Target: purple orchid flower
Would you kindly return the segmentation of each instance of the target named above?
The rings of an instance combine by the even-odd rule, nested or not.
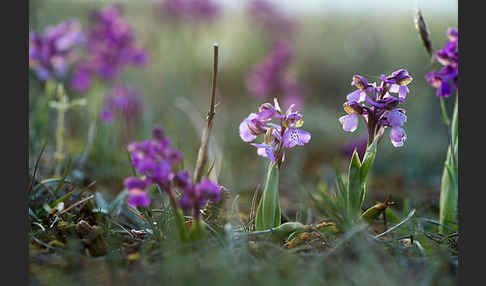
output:
[[[169,138],[164,137],[160,137],[161,133],[163,134],[159,126],[153,130],[154,139],[140,142],[133,142],[128,145],[128,150],[130,153],[132,164],[137,172],[146,176],[147,181],[151,183],[156,183],[165,186],[173,176],[172,171],[171,172],[173,166],[182,160],[182,156],[179,151],[171,147]]]
[[[253,97],[264,98],[280,95],[284,98],[285,102],[294,101],[300,106],[302,101],[303,94],[296,80],[286,72],[293,57],[294,51],[288,42],[282,40],[274,43],[268,56],[264,60],[253,69],[247,79],[246,84],[248,89]]]
[[[282,12],[278,10],[276,6],[270,2],[265,0],[253,0],[247,3],[247,8],[249,13],[253,20],[253,23],[261,24],[265,30],[267,30],[273,38],[289,37],[289,35],[292,36],[296,28],[295,21],[286,17]]]
[[[62,78],[67,74],[69,67],[78,59],[77,47],[84,43],[85,37],[81,30],[80,22],[73,20],[68,20],[55,26],[46,28],[42,36],[34,32],[29,34],[29,67],[33,69],[40,80],[45,81],[53,77]]]
[[[116,85],[103,99],[104,106],[102,112],[101,110],[100,119],[105,123],[109,123],[113,120],[115,115],[120,115],[128,124],[138,118],[142,111],[142,104],[141,97],[132,89],[126,86]]]
[[[222,199],[220,193],[222,187],[208,179],[203,179],[196,187],[192,184],[189,178],[187,170],[183,170],[174,175],[174,184],[182,191],[182,196],[179,200],[179,205],[183,210],[188,211],[192,210],[193,214],[198,214],[200,209],[210,200],[211,201],[217,203]]]
[[[145,189],[148,185],[148,181],[137,177],[129,177],[125,179],[124,184],[128,191],[127,203],[133,207],[139,207],[137,206],[148,207],[150,204],[150,200]]]
[[[110,81],[114,80],[120,73],[123,68],[127,66],[142,67],[148,62],[148,55],[147,51],[137,45],[134,33],[122,15],[121,9],[119,5],[113,5],[92,13],[92,24],[87,34],[86,51],[86,56],[83,60],[79,62],[74,71],[73,77],[71,80],[71,87],[78,92],[85,92],[90,88],[93,81],[92,78],[96,76],[103,80]]]
[[[251,143],[251,145],[257,148],[257,154],[268,159],[272,162],[276,162],[280,165],[285,159],[285,148],[292,148],[296,146],[302,146],[308,143],[311,138],[311,134],[304,130],[300,129],[304,123],[302,114],[295,110],[295,105],[291,105],[284,114],[279,105],[277,98],[274,98],[274,105],[266,103],[259,107],[259,113],[251,113],[240,125],[240,136],[244,142],[251,142],[259,135],[265,134],[263,143]],[[270,121],[276,118],[280,124],[278,125]]]
[[[451,96],[453,89],[457,90],[458,72],[458,30],[450,28],[447,32],[447,36],[449,40],[444,46],[442,50],[436,51],[435,56],[438,62],[444,66],[440,71],[433,70],[425,75],[426,81],[433,87],[437,89],[436,94],[437,97],[447,97]]]
[[[139,142],[133,142],[129,144],[127,148],[130,153],[131,162],[136,171],[143,176],[142,178],[136,177],[129,177],[123,182],[129,193],[127,201],[130,205],[138,206],[149,206],[150,200],[146,193],[145,189],[152,184],[157,184],[163,187],[169,186],[174,176],[172,170],[175,164],[182,160],[182,156],[178,150],[174,149],[170,146],[170,139],[164,136],[164,130],[160,127],[156,125],[153,129],[153,139]]]
[[[150,204],[150,199],[146,191],[139,189],[130,189],[128,192],[127,203],[133,207],[137,207],[139,206],[144,207],[148,207]]]
[[[371,144],[376,137],[381,138],[384,132],[385,128],[390,127],[390,138],[391,142],[394,147],[402,147],[407,137],[405,132],[402,127],[407,118],[403,109],[397,108],[398,104],[403,103],[409,90],[407,86],[413,79],[406,70],[401,69],[394,72],[388,77],[381,75],[382,82],[379,87],[375,83],[369,84],[365,78],[359,75],[353,76],[352,85],[357,87],[357,90],[347,95],[347,101],[343,104],[344,109],[348,114],[340,117],[339,119],[344,131],[353,132],[357,129],[359,122],[359,117],[363,118],[368,130],[368,144]],[[391,93],[398,93],[398,97],[393,96]]]
[[[202,22],[208,22],[214,19],[220,13],[221,7],[213,1],[209,0],[165,0],[159,2],[159,6],[163,16],[166,16],[175,19],[187,21]]]
[[[166,137],[162,128],[158,126],[153,128],[152,140],[130,143],[127,148],[130,153],[132,164],[136,171],[142,175],[142,177],[129,177],[125,179],[124,184],[128,192],[127,203],[135,207],[139,206],[146,207],[150,205],[150,200],[145,189],[154,183],[160,186],[168,193],[176,208],[176,200],[171,190],[172,185],[178,188],[183,194],[179,201],[179,207],[185,210],[193,209],[197,214],[202,207],[210,200],[216,203],[220,201],[220,192],[222,187],[207,179],[202,180],[197,186],[194,186],[191,181],[187,170],[183,170],[173,173],[174,165],[182,160],[182,156],[178,150],[174,149],[170,146],[170,139]]]

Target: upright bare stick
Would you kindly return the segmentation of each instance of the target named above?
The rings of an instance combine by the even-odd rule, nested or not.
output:
[[[215,101],[216,83],[218,67],[218,44],[213,45],[214,50],[213,65],[213,72],[212,85],[210,99],[210,108],[206,120],[206,126],[202,135],[200,147],[198,152],[198,156],[194,173],[194,182],[197,183],[200,181],[202,174],[202,170],[206,164],[207,158],[207,150],[209,142],[209,138],[212,127],[212,121],[214,117],[215,113],[214,109],[215,105]]]

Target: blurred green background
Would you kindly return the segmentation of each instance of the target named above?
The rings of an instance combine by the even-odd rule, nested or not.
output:
[[[434,50],[439,49],[447,42],[446,31],[448,27],[457,27],[457,1],[442,1],[321,1],[299,1],[298,5],[290,1],[273,1],[286,16],[296,21],[297,29],[295,36],[290,41],[296,52],[290,70],[304,91],[304,105],[301,110],[305,118],[303,129],[312,132],[312,139],[306,146],[294,148],[289,152],[281,176],[281,193],[283,208],[292,208],[292,204],[302,199],[304,190],[312,191],[321,179],[333,183],[336,169],[344,172],[347,168],[348,160],[341,150],[344,144],[365,135],[366,131],[362,123],[355,133],[345,133],[337,119],[344,114],[342,107],[346,95],[355,89],[349,85],[354,74],[364,75],[370,81],[379,81],[380,73],[388,74],[400,68],[407,69],[415,80],[409,85],[410,92],[403,107],[407,110],[408,120],[404,126],[408,137],[404,148],[394,148],[388,138],[388,130],[380,145],[373,170],[367,205],[391,193],[396,198],[410,198],[417,208],[438,210],[440,180],[448,144],[447,129],[442,122],[439,102],[432,87],[428,86],[424,78],[425,74],[436,66],[431,64],[415,29],[413,20],[417,6],[421,8],[430,32]],[[89,11],[119,2],[124,9],[124,15],[136,32],[137,41],[149,51],[150,59],[146,68],[126,68],[116,82],[130,85],[143,96],[144,106],[143,117],[130,139],[134,141],[150,139],[153,124],[160,124],[184,155],[184,166],[192,172],[195,164],[202,128],[209,104],[212,68],[212,44],[219,43],[220,58],[217,88],[217,105],[212,138],[213,148],[208,162],[217,161],[213,174],[218,176],[218,182],[234,193],[249,194],[262,182],[267,162],[264,158],[257,156],[255,148],[241,140],[237,128],[243,119],[265,101],[251,96],[245,82],[252,68],[264,59],[270,50],[271,42],[268,32],[253,22],[247,12],[244,1],[218,1],[224,8],[221,14],[211,23],[177,22],[169,21],[157,14],[154,1],[29,1],[29,31],[43,31],[46,27],[70,18],[77,18],[85,28],[89,23]],[[87,163],[73,174],[90,181],[97,180],[97,190],[113,194],[121,192],[123,179],[131,174],[124,141],[117,133],[117,122],[106,126],[100,123]],[[46,133],[41,135],[31,131],[38,120],[38,101],[45,94],[38,81],[31,75],[29,82],[30,167],[32,166],[43,142],[48,142],[46,155],[41,163],[42,173],[47,177],[53,174],[54,164],[51,158],[55,148],[56,112],[49,110]],[[65,149],[71,155],[75,164],[86,146],[89,122],[87,107],[67,112],[66,119]],[[453,98],[446,100],[447,110],[452,110]],[[78,98],[84,95],[71,93],[70,98]]]

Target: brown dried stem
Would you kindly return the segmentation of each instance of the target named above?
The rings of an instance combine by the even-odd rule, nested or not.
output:
[[[206,122],[206,126],[202,135],[200,147],[198,152],[198,156],[194,173],[194,182],[197,183],[201,180],[202,175],[202,171],[206,163],[207,159],[207,150],[209,142],[210,133],[212,128],[212,123],[215,113],[215,101],[216,83],[218,67],[218,44],[213,45],[214,50],[213,67],[213,72],[212,85],[210,99],[210,108],[207,117]]]

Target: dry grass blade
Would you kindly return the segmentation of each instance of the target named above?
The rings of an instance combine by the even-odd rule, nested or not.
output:
[[[32,189],[35,178],[38,168],[39,163],[46,146],[47,146],[47,141],[43,146],[38,156],[35,164],[33,173],[29,186],[28,191],[28,195],[29,195]]]
[[[254,222],[256,215],[257,203],[257,199],[258,199],[260,184],[259,186],[258,184],[253,193],[252,199],[250,205],[250,209],[248,221],[249,230],[253,230],[254,226]]]
[[[216,161],[217,160],[213,160],[213,161],[210,167],[207,172],[206,176],[209,177],[211,173],[211,172],[213,169],[215,165]]]
[[[127,205],[127,209],[132,213],[145,222],[148,222],[148,220],[143,216],[139,214],[132,208],[128,206]]]
[[[386,231],[375,236],[373,237],[376,239],[391,232],[395,229],[399,227],[409,220],[410,220],[413,215],[414,215],[415,211],[415,209],[413,209],[404,220],[403,220],[399,223],[395,225]]]
[[[58,215],[62,215],[64,213],[81,204],[95,197],[93,196],[95,195],[90,195],[90,196],[83,199],[73,204],[67,208],[61,211]]]
[[[215,113],[215,101],[216,83],[218,67],[218,44],[213,45],[214,50],[213,67],[213,72],[212,85],[210,99],[210,107],[207,118],[206,122],[206,126],[202,135],[200,147],[198,152],[198,156],[194,173],[194,181],[195,183],[199,182],[202,176],[202,169],[203,169],[207,159],[207,149],[209,141],[210,134],[212,127],[212,123]]]

